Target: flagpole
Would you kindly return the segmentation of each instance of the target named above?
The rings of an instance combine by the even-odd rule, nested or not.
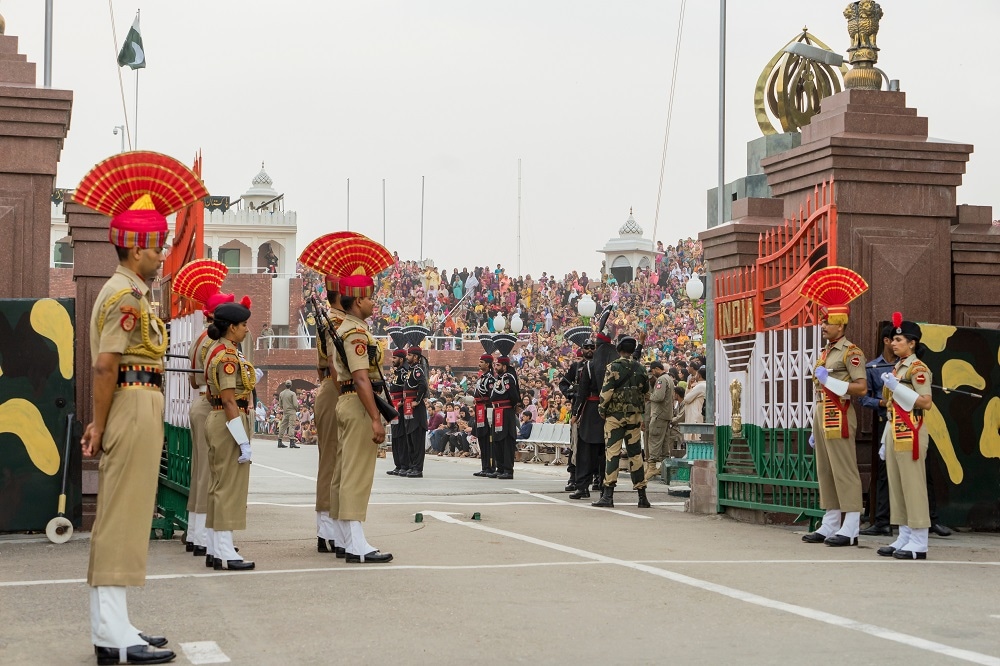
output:
[[[134,129],[134,144],[136,151],[138,148],[138,100],[139,78],[139,69],[135,69],[136,80],[135,87],[135,98]]]
[[[350,180],[351,179],[347,178],[347,219],[346,228],[349,232],[350,228]]]

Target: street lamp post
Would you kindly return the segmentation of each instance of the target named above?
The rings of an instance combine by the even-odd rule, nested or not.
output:
[[[125,152],[125,125],[116,125],[113,130],[113,134],[117,135],[121,134],[121,148],[120,152]]]
[[[588,292],[578,300],[577,307],[578,312],[584,319],[584,324],[588,326],[590,319],[596,314],[596,304]]]
[[[507,322],[503,315],[498,313],[493,320],[494,329],[496,333],[503,333],[506,327]]]
[[[523,329],[523,321],[518,313],[514,313],[510,321],[510,326],[511,330],[515,335],[520,333]]]

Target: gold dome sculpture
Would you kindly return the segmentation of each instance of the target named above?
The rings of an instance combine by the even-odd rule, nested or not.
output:
[[[804,27],[801,33],[787,43],[767,64],[762,71],[755,89],[754,103],[757,122],[763,134],[768,135],[783,132],[794,132],[808,124],[813,116],[820,111],[820,99],[841,91],[841,78],[849,72],[845,65],[837,68],[793,54],[785,52],[785,48],[794,43],[799,42],[829,50],[828,46],[814,36]],[[775,129],[768,112],[780,122],[781,130]]]

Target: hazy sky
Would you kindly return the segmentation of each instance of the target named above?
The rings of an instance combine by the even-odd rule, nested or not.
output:
[[[168,153],[189,163],[198,149],[203,150],[205,181],[212,194],[240,196],[264,162],[277,190],[286,194],[286,208],[298,212],[300,247],[323,232],[346,228],[349,177],[351,228],[382,240],[382,178],[386,179],[387,246],[405,258],[420,257],[420,176],[426,176],[424,254],[447,268],[499,262],[516,269],[517,161],[522,159],[521,273],[599,271],[601,256],[596,252],[627,218],[630,206],[651,239],[680,1],[420,0],[372,1],[177,0],[141,3],[113,0],[119,43],[140,7],[147,66],[139,75],[138,147]],[[879,66],[901,82],[908,104],[930,119],[930,136],[976,144],[958,202],[994,205],[1000,134],[996,120],[995,27],[1000,16],[996,0],[883,0]],[[693,0],[687,4],[661,214],[656,238],[668,244],[705,228],[706,190],[716,182],[717,127],[718,1]],[[53,87],[74,90],[72,123],[60,163],[57,186],[74,187],[89,167],[121,148],[111,128],[124,122],[108,3],[103,0],[55,0]],[[731,0],[728,4],[727,181],[745,174],[745,142],[759,136],[752,105],[754,84],[768,59],[803,27],[843,54],[848,46],[843,0]],[[0,11],[42,80],[44,0],[0,0]],[[130,126],[134,124],[134,73],[122,70]]]

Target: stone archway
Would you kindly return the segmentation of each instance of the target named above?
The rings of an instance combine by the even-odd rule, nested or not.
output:
[[[269,240],[262,243],[257,250],[256,265],[257,271],[263,273],[270,273],[274,274],[280,272],[284,262],[285,249],[282,244],[274,240]]]
[[[232,239],[218,248],[218,260],[227,266],[232,274],[236,274],[252,271],[251,264],[252,251],[248,245],[236,239]]]
[[[634,276],[633,268],[628,258],[624,255],[618,255],[613,261],[610,268],[610,272],[620,284],[623,283],[631,282]]]

